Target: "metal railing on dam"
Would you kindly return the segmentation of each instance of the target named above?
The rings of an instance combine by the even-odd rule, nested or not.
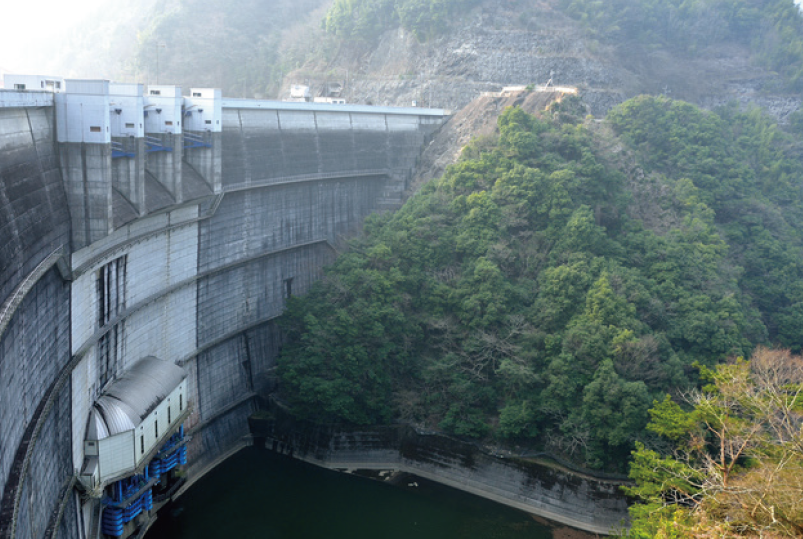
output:
[[[390,114],[412,116],[427,116],[441,119],[452,114],[447,109],[430,108],[377,106],[354,104],[339,104],[279,101],[273,100],[262,100],[231,98],[224,98],[221,103],[223,108],[237,109],[286,110],[296,110],[326,112],[342,112],[378,115]]]

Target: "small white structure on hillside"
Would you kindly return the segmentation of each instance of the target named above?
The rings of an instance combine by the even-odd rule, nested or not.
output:
[[[311,95],[309,86],[297,84],[292,84],[290,90],[290,97],[285,101],[294,102],[311,102]]]
[[[335,97],[315,97],[313,102],[317,103],[342,104],[346,104],[345,98]]]

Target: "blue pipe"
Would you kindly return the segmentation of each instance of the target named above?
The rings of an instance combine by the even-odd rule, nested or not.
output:
[[[123,520],[123,510],[119,508],[106,508],[103,514],[102,527],[103,533],[109,535],[117,537],[122,536],[124,527]]]

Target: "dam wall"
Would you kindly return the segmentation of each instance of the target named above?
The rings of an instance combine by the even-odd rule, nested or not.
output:
[[[189,435],[187,473],[191,477],[235,446],[248,433],[247,416],[254,410],[257,391],[270,381],[282,336],[275,323],[288,297],[305,292],[369,213],[398,208],[422,145],[445,119],[444,111],[220,99],[219,92],[191,89],[192,98],[184,98],[176,87],[109,86],[105,81],[67,81],[67,94],[0,91],[0,228],[4,241],[0,246],[0,463],[0,538],[99,538],[105,505],[100,502],[106,482],[91,484],[90,415],[103,393],[143,358],[151,356],[183,366],[188,382],[189,413],[182,421]],[[130,525],[147,525],[140,517]]]
[[[334,260],[337,246],[357,232],[367,214],[398,207],[423,143],[443,122],[437,115],[399,114],[399,109],[387,109],[224,100],[222,110],[221,198],[212,215],[199,221],[198,238],[197,318],[197,349],[179,360],[188,368],[199,402],[187,424],[197,434],[190,443],[190,470],[200,470],[216,459],[247,433],[247,416],[254,411],[254,397],[268,380],[275,364],[281,337],[275,322],[289,296],[305,293],[322,274],[322,267]]]
[[[56,384],[70,362],[70,288],[59,270],[69,249],[70,233],[70,214],[63,185],[55,133],[52,94],[32,95],[21,92],[4,92],[0,102],[0,264],[0,501],[0,531],[14,503],[19,506],[20,517],[17,537],[41,537],[48,525],[52,508],[57,507],[64,479],[71,477],[70,448],[70,397],[68,388]],[[48,428],[35,429],[43,421]]]
[[[52,102],[50,107],[3,107],[0,100],[0,233],[3,240],[0,246],[0,298],[8,298],[20,282],[35,269],[38,264],[58,248],[69,243],[70,215],[65,196],[55,136]]]

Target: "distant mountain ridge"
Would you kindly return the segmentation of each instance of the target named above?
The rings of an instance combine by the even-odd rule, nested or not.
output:
[[[733,101],[761,106],[782,123],[799,107],[800,93],[795,86],[798,69],[803,69],[803,57],[797,59],[798,43],[803,43],[803,20],[790,0],[762,2],[762,11],[743,0],[680,2],[623,1],[610,3],[558,0],[529,3],[518,1],[487,0],[454,18],[439,34],[422,42],[403,25],[390,28],[370,39],[342,41],[337,54],[330,59],[312,58],[288,82],[304,80],[323,81],[333,73],[349,73],[347,96],[350,100],[409,105],[412,101],[455,109],[460,108],[484,91],[496,91],[507,85],[548,83],[578,86],[593,114],[602,115],[614,105],[638,94],[666,95],[711,108]],[[662,37],[647,24],[655,16],[679,27]],[[774,72],[768,65],[789,66],[785,73]],[[388,3],[384,0],[365,0],[351,4]],[[629,13],[625,6],[643,6],[643,10]],[[646,29],[633,35],[629,27]],[[740,35],[742,25],[753,33]]]
[[[279,98],[288,96],[290,84],[310,84],[313,96],[323,94],[330,83],[338,83],[347,101],[394,105],[430,105],[457,110],[485,91],[499,91],[504,85],[553,83],[578,86],[592,114],[601,116],[618,103],[639,94],[665,95],[711,108],[733,101],[761,106],[783,124],[800,105],[800,92],[794,87],[797,70],[803,74],[803,47],[803,17],[791,17],[793,0],[768,0],[759,4],[738,0],[698,0],[694,2],[630,0],[621,5],[638,6],[640,10],[611,10],[618,2],[601,4],[582,0],[459,0],[461,9],[448,10],[457,0],[351,0],[246,0],[234,6],[219,0],[149,1],[132,6],[133,12],[117,9],[104,11],[104,18],[87,21],[54,56],[54,71],[70,76],[112,78],[125,81],[219,87],[229,96]],[[336,9],[383,10],[384,16],[358,20],[345,32],[331,21]],[[648,24],[660,24],[660,16],[679,29],[662,34],[651,30]],[[789,66],[783,72],[772,71],[771,65]],[[740,24],[753,30],[739,35]],[[644,32],[631,33],[646,24]]]

